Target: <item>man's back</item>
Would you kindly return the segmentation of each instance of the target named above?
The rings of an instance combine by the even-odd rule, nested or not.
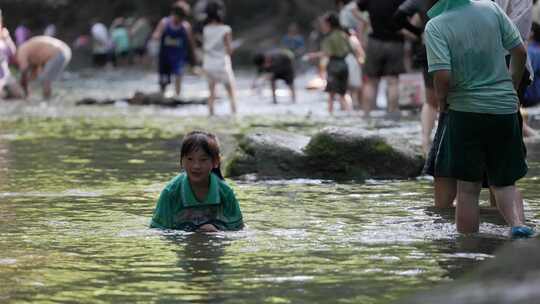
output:
[[[444,69],[451,70],[452,80],[448,101],[452,110],[498,114],[506,114],[515,113],[517,109],[517,97],[504,59],[508,49],[518,46],[521,42],[519,33],[513,24],[496,4],[486,1],[461,1],[463,5],[456,6],[433,18],[428,24],[426,30],[427,34],[429,66],[430,71]]]

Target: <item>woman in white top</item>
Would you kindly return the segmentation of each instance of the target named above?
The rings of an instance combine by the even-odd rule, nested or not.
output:
[[[214,105],[216,97],[216,83],[223,83],[229,96],[232,113],[236,113],[236,104],[235,81],[231,63],[232,45],[232,32],[231,28],[223,23],[223,10],[219,4],[212,2],[208,4],[206,11],[207,15],[207,23],[203,30],[203,48],[204,52],[203,63],[203,69],[208,81],[210,94],[208,102],[210,116],[214,114]]]

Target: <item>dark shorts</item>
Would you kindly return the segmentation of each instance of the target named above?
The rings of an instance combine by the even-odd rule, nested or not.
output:
[[[346,94],[348,86],[348,66],[344,58],[330,58],[327,67],[327,83],[325,91],[332,93],[336,93],[342,95]]]
[[[440,112],[439,115],[438,123],[433,142],[430,150],[428,154],[424,168],[422,173],[435,177],[449,177],[449,172],[444,172],[440,169],[445,169],[436,167],[437,158],[441,156],[444,152],[443,148],[443,139],[446,132],[448,117],[448,112]]]
[[[404,62],[404,46],[403,42],[395,41],[384,41],[369,37],[367,46],[365,64],[364,68],[365,74],[369,77],[396,76],[404,72],[405,71]]]
[[[184,61],[175,59],[160,58],[159,63],[159,83],[163,85],[170,84],[172,75],[179,76],[183,74]]]
[[[271,66],[268,68],[261,71],[271,73],[272,77],[272,80],[281,80],[285,81],[287,85],[293,85],[295,76],[294,62],[292,58],[286,55],[280,53],[272,56]]]
[[[92,57],[93,65],[97,67],[101,67],[107,64],[108,61],[110,56],[108,54],[95,53]]]
[[[525,176],[527,172],[527,165],[525,159],[525,153],[521,130],[517,114],[495,115],[453,111],[449,111],[447,126],[443,132],[442,141],[435,163],[436,175],[439,172],[456,179],[471,182],[481,182],[486,174],[490,186],[500,187],[514,185],[516,181]]]
[[[139,47],[141,48],[137,48],[133,49],[133,54],[138,56],[142,56],[146,55],[147,49],[144,47]]]
[[[290,69],[289,67],[277,70],[272,73],[272,79],[274,80],[278,80],[278,79],[282,80],[288,85],[292,85],[294,82],[295,75],[293,67],[291,65]]]

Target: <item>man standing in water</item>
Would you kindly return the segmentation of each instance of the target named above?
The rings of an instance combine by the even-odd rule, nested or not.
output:
[[[457,195],[456,222],[457,230],[462,233],[471,233],[479,231],[479,195],[484,175],[487,172],[488,182],[494,193],[500,212],[511,227],[511,236],[516,237],[527,237],[533,235],[533,230],[524,225],[524,220],[514,202],[516,190],[515,182],[526,175],[527,169],[518,117],[518,99],[516,91],[520,84],[526,60],[526,51],[519,33],[514,24],[496,4],[486,1],[458,0],[433,0],[428,15],[431,19],[426,26],[426,42],[429,72],[433,73],[435,90],[441,109],[449,105],[448,124],[440,149],[446,151],[437,158],[436,167],[446,172],[450,178],[456,178],[458,187]],[[510,72],[509,74],[504,57],[508,49],[511,55]]]
[[[21,77],[20,81],[27,98],[30,92],[28,87],[29,81],[38,78],[43,88],[43,96],[46,100],[51,97],[52,89],[52,82],[58,79],[69,62],[71,58],[71,49],[63,42],[55,38],[46,36],[37,36],[27,41],[21,45],[17,51],[16,59],[21,73]]]
[[[394,13],[405,0],[356,0],[358,10],[368,12],[370,17],[372,30],[367,43],[364,71],[366,76],[362,94],[363,109],[365,116],[369,116],[372,109],[376,103],[376,99],[380,80],[384,77],[388,83],[387,98],[388,101],[387,114],[389,118],[398,119],[400,116],[399,101],[399,80],[398,76],[405,71],[404,62],[404,39],[393,19]]]

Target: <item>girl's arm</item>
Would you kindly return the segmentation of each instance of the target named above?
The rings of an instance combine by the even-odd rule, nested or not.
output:
[[[155,40],[159,40],[161,37],[165,28],[166,24],[166,20],[164,17],[158,24],[155,29],[152,35],[152,39]]]
[[[232,43],[232,34],[230,31],[226,33],[224,37],[224,41],[225,49],[228,55],[231,56],[233,52]]]
[[[189,56],[190,60],[189,60],[191,65],[196,65],[198,61],[196,57],[195,48],[196,45],[191,26],[189,22],[186,21],[182,23],[186,31],[188,37],[189,47]]]
[[[322,58],[327,57],[326,53],[322,51],[317,51],[319,52],[313,52],[305,54],[304,57],[307,60],[321,59]]]

